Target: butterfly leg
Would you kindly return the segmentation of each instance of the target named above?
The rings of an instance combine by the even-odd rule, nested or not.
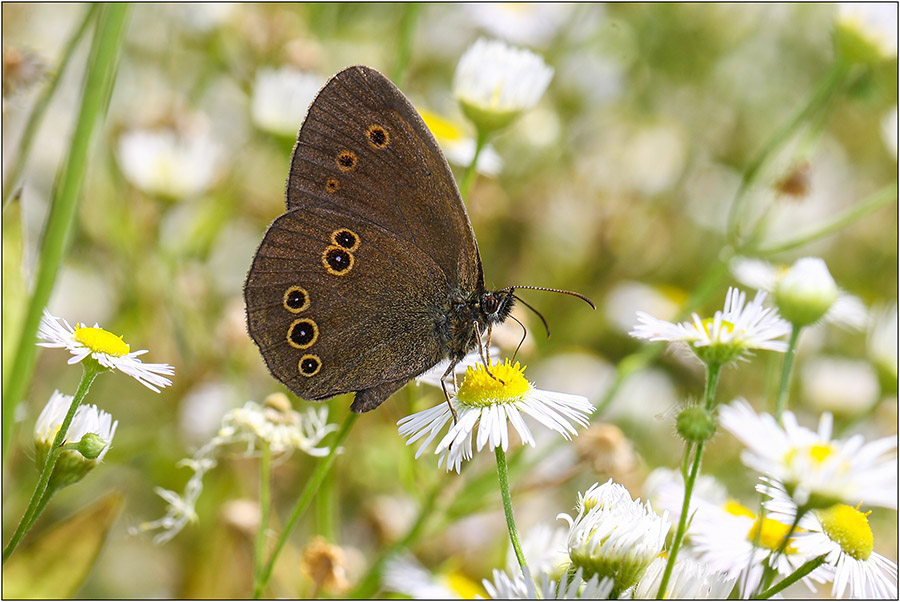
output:
[[[487,344],[482,339],[482,332],[478,322],[474,321],[473,323],[477,338],[480,355],[485,367],[485,370],[490,377],[502,384],[506,384],[502,380],[496,377],[490,370],[491,365],[490,358],[490,344],[492,328],[489,324],[487,331]]]
[[[447,376],[452,374],[454,379],[454,388],[456,379],[454,370],[456,363],[452,361],[440,379],[442,389],[454,420],[454,426],[458,421],[458,417],[456,411],[451,402],[449,394],[446,386],[445,379]]]

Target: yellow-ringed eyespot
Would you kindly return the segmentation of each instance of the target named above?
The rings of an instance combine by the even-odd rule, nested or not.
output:
[[[348,250],[339,246],[328,246],[322,256],[323,265],[330,274],[340,276],[346,275],[352,269],[354,262],[354,255]]]
[[[359,236],[351,230],[344,228],[333,231],[331,238],[332,242],[336,245],[344,248],[350,251],[354,251],[358,249],[360,242]]]
[[[305,349],[311,347],[316,341],[318,337],[318,328],[316,324],[312,319],[305,318],[296,320],[290,325],[287,335],[287,340],[290,345],[297,349]]]
[[[292,313],[299,313],[309,308],[311,302],[308,294],[306,290],[298,286],[292,286],[286,290],[283,300],[283,304],[285,308]]]
[[[301,374],[307,377],[313,376],[321,370],[322,363],[318,356],[311,354],[307,354],[302,356],[298,364],[298,368]]]

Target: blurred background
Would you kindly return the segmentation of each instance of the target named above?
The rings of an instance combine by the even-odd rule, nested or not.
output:
[[[32,536],[114,490],[122,495],[121,510],[78,597],[243,597],[249,593],[258,463],[230,456],[206,476],[197,522],[162,547],[126,530],[165,512],[154,486],[181,491],[190,472],[175,465],[214,435],[226,410],[284,389],[270,374],[246,333],[241,285],[266,226],[282,212],[291,150],[308,103],[327,78],[349,64],[367,64],[389,75],[425,116],[460,178],[472,154],[474,130],[463,117],[450,88],[458,57],[479,37],[498,38],[538,53],[556,72],[542,101],[492,140],[466,203],[480,246],[488,287],[528,284],[580,291],[598,304],[597,312],[567,296],[525,291],[521,295],[547,317],[554,335],[548,340],[533,314],[516,313],[529,329],[520,356],[538,388],[585,394],[603,409],[573,445],[550,438],[521,454],[512,481],[520,532],[571,510],[577,491],[612,477],[641,497],[644,477],[656,466],[675,467],[682,448],[672,423],[678,404],[703,392],[703,367],[691,358],[667,350],[609,391],[624,360],[645,346],[628,335],[637,309],[671,320],[694,294],[708,288],[697,311],[706,316],[721,308],[729,285],[738,284],[726,263],[739,251],[770,247],[857,204],[897,179],[896,7],[891,51],[853,69],[833,98],[766,162],[745,196],[740,239],[726,235],[729,208],[747,168],[770,138],[802,109],[834,64],[838,6],[822,4],[580,5],[138,4],[132,6],[108,113],[93,146],[72,240],[48,308],[56,317],[102,326],[149,353],[143,359],[175,366],[174,385],[157,396],[121,374],[100,377],[88,397],[120,422],[105,464],[52,501]],[[436,513],[412,549],[422,564],[478,582],[504,563],[507,543],[491,457],[477,457],[460,475],[444,475],[429,454],[417,461],[397,433],[396,420],[441,401],[441,390],[412,384],[357,424],[334,473],[333,500],[340,508],[336,542],[343,547],[350,582],[364,573],[379,551],[403,532],[432,486],[439,491]],[[895,202],[831,235],[764,259],[784,266],[807,254],[824,258],[837,283],[864,306],[862,318],[849,325],[824,324],[803,332],[789,404],[811,426],[823,410],[835,412],[837,428],[874,438],[897,433],[897,210]],[[59,166],[68,152],[91,35],[76,47],[43,122],[17,192],[3,210],[3,371],[9,370]],[[87,4],[3,4],[3,184],[30,109],[61,61],[65,43],[85,18]],[[34,421],[55,388],[73,394],[81,373],[61,350],[42,350],[6,459],[3,480],[4,542],[19,519],[36,480],[31,438]],[[743,396],[759,408],[768,408],[783,358],[763,353],[721,377],[719,400]],[[739,448],[731,436],[719,435],[705,458],[704,471],[719,476],[733,496],[756,508],[752,473],[738,462]],[[311,596],[313,583],[296,569],[303,548],[319,527],[311,510],[293,536],[270,590],[276,595]],[[274,468],[276,515],[286,517],[315,460],[298,454]],[[896,561],[896,512],[876,509],[871,517],[878,551]],[[514,324],[495,340],[510,355],[522,331]],[[342,421],[351,400],[346,396],[330,401],[332,423]]]

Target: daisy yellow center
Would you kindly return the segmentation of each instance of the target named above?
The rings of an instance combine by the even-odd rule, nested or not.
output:
[[[465,136],[463,130],[451,121],[435,113],[422,109],[419,113],[428,128],[436,138],[457,142],[463,140]]]
[[[781,545],[790,528],[789,526],[772,519],[763,518],[761,522],[758,517],[748,534],[748,540],[754,542],[759,538],[759,545],[764,548],[771,550],[777,550]],[[784,549],[785,553],[790,554],[797,553],[797,549],[789,545]]]
[[[476,599],[484,596],[485,592],[478,584],[459,571],[453,571],[443,577],[442,580],[447,587],[458,594],[463,599]]]
[[[99,352],[110,356],[119,357],[126,355],[130,350],[130,346],[123,341],[121,336],[117,336],[101,328],[87,327],[77,325],[74,331],[74,339],[94,352]]]
[[[873,534],[867,519],[868,513],[864,513],[855,508],[842,504],[838,504],[827,509],[816,512],[824,532],[833,542],[838,543],[844,552],[857,560],[864,561],[868,559],[873,551],[874,541]]]
[[[755,518],[755,513],[741,504],[732,500],[730,500],[725,503],[724,508],[725,511],[735,516],[742,516],[750,518]]]
[[[523,375],[525,367],[517,363],[511,365],[508,359],[503,362],[492,365],[489,373],[483,364],[467,368],[465,378],[457,393],[458,400],[462,403],[471,406],[485,406],[500,403],[508,403],[517,400],[530,390],[531,386]]]
[[[818,465],[822,464],[834,455],[835,451],[831,445],[819,443],[808,446],[793,448],[787,452],[785,459],[788,465],[792,464],[796,459],[803,458],[808,458]]]
[[[730,334],[734,329],[734,324],[726,320],[721,320],[721,326],[719,332],[721,334]],[[707,318],[702,321],[702,323],[707,336],[711,336],[711,329],[715,321],[715,318]]]

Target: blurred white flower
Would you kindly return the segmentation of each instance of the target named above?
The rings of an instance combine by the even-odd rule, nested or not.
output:
[[[555,579],[544,573],[534,575],[534,579],[538,581],[540,589],[536,590],[533,585],[528,583],[520,571],[514,572],[515,577],[510,577],[508,573],[494,569],[492,580],[483,579],[483,584],[491,599],[507,600],[512,599],[573,600],[590,600],[609,599],[613,589],[613,580],[596,575],[584,581],[582,568],[578,568],[573,574]]]
[[[551,40],[572,14],[574,5],[561,3],[473,3],[461,5],[478,25],[493,35],[517,44],[542,45]]]
[[[896,105],[883,115],[881,122],[881,127],[882,139],[889,152],[897,159],[898,153],[898,106]]]
[[[453,87],[454,94],[461,104],[464,112],[479,128],[488,131],[507,125],[520,111],[533,107],[544,93],[553,75],[553,69],[547,66],[541,57],[525,49],[511,47],[500,41],[479,39],[461,57],[454,76]]]
[[[872,310],[867,331],[867,349],[869,357],[878,368],[890,376],[895,384],[892,388],[896,388],[898,369],[898,308],[895,300],[891,305]]]
[[[849,598],[860,599],[896,599],[898,594],[897,583],[897,564],[874,551],[874,537],[867,518],[868,513],[844,504],[838,504],[831,507],[804,514],[799,521],[795,544],[796,548],[807,557],[813,558],[826,554],[826,567],[831,569],[831,577],[833,581],[832,596],[836,598],[844,598],[849,588]],[[772,517],[783,522],[793,523],[798,508],[780,485],[758,485],[759,490],[771,498],[764,503]]]
[[[538,524],[527,531],[521,539],[521,549],[534,579],[538,580],[541,575],[547,575],[552,579],[557,580],[565,573],[569,563],[567,544],[568,531],[561,527],[555,527],[545,524]],[[510,543],[507,554],[506,572],[512,576],[521,572],[514,551]]]
[[[788,266],[772,264],[763,260],[743,257],[735,257],[730,264],[731,271],[736,280],[747,286],[763,290],[771,293],[775,291],[780,280],[786,276],[790,271]],[[857,297],[838,290],[838,296],[823,317],[825,321],[836,325],[859,330],[865,327],[868,312],[862,301]]]
[[[118,162],[125,176],[133,185],[147,193],[173,199],[183,199],[201,194],[211,187],[219,169],[223,155],[221,145],[200,125],[177,131],[164,128],[148,130],[138,129],[127,131],[119,137],[117,152]]]
[[[854,46],[866,46],[855,50],[864,58],[869,54],[875,54],[886,59],[897,56],[898,18],[898,9],[896,3],[870,2],[842,2],[837,5],[836,25],[839,34],[854,35]]]
[[[727,599],[735,584],[735,579],[724,573],[713,571],[708,565],[686,557],[679,557],[675,563],[662,599]],[[667,557],[659,556],[651,563],[641,579],[635,587],[633,594],[633,599],[656,599],[667,562]]]
[[[729,288],[723,310],[715,313],[713,318],[702,319],[694,312],[692,321],[675,324],[655,318],[643,312],[637,312],[638,323],[629,334],[635,337],[655,341],[685,342],[704,363],[714,362],[723,365],[742,359],[753,349],[764,349],[782,352],[787,349],[787,343],[776,339],[790,332],[790,325],[779,317],[774,308],[763,308],[763,301],[766,295],[765,291],[758,291],[753,301],[746,303],[746,294],[735,288]]]
[[[719,408],[720,425],[735,436],[746,447],[741,456],[746,465],[783,484],[793,500],[799,507],[820,508],[843,502],[854,504],[862,503],[890,508],[897,508],[897,486],[896,435],[866,443],[862,435],[855,435],[845,440],[832,440],[832,415],[826,412],[821,416],[817,432],[800,426],[792,412],[785,411],[782,418],[783,428],[769,414],[757,414],[747,402],[739,400]]]
[[[816,257],[804,257],[796,261],[776,282],[774,296],[776,304],[782,316],[794,325],[807,326],[822,318],[838,298],[838,289],[824,261]]]
[[[290,66],[284,66],[278,69],[262,68],[257,72],[253,87],[251,103],[251,116],[254,123],[263,130],[274,134],[295,138],[305,118],[309,106],[325,82],[322,78]]]
[[[424,568],[411,554],[407,552],[390,557],[385,566],[383,580],[384,586],[387,591],[399,593],[414,599],[471,599],[479,597],[484,593],[477,583],[471,580],[458,570],[447,573],[433,573]]]
[[[481,363],[467,369],[465,379],[451,401],[459,419],[438,444],[434,453],[439,455],[439,467],[446,461],[447,470],[453,469],[459,472],[462,461],[471,459],[473,455],[472,445],[477,433],[476,447],[479,451],[489,444],[490,449],[501,447],[505,452],[509,446],[509,424],[513,426],[523,443],[531,446],[535,446],[535,439],[523,418],[523,413],[560,434],[568,440],[577,433],[572,421],[584,427],[590,423],[588,417],[595,409],[585,397],[537,389],[524,378],[524,366],[507,361],[491,365],[491,375]],[[407,446],[427,435],[416,453],[417,459],[452,418],[452,412],[445,401],[434,407],[411,415],[398,421],[400,437],[408,438]]]
[[[52,316],[45,308],[38,332],[38,337],[45,341],[37,345],[52,348],[66,348],[73,356],[68,363],[72,364],[80,362],[89,356],[104,368],[123,372],[154,392],[160,393],[159,387],[167,387],[173,383],[165,375],[174,375],[174,369],[169,364],[153,363],[144,363],[137,357],[148,352],[148,350],[130,351],[130,347],[122,338],[100,328],[98,324],[88,327],[79,323],[73,329],[66,320]]]
[[[573,566],[583,569],[586,575],[612,578],[614,582],[613,595],[617,596],[630,587],[636,584],[654,558],[661,553],[671,524],[665,511],[661,517],[655,512],[649,502],[634,501],[626,488],[610,480],[601,486],[597,482],[583,494],[579,494],[575,509],[578,514],[573,518],[563,512],[556,517],[569,523],[568,550]]]
[[[93,453],[84,454],[82,449],[75,450],[67,449],[60,453],[51,476],[51,487],[62,487],[79,481],[103,459],[111,444],[119,421],[113,421],[110,414],[99,409],[94,405],[78,405],[63,442],[63,444],[77,444],[88,436],[84,442]],[[38,468],[43,469],[52,446],[73,401],[73,397],[55,391],[37,419],[34,430],[34,441]]]
[[[621,281],[614,286],[607,295],[605,302],[605,307],[607,315],[612,322],[625,333],[633,327],[635,311],[640,311],[656,317],[662,320],[671,320],[675,318],[681,306],[687,299],[687,294],[683,291],[671,287],[659,286],[652,286],[636,281]]]
[[[871,364],[865,361],[836,357],[816,357],[805,360],[800,371],[800,378],[805,404],[819,411],[830,411],[838,414],[849,415],[859,414],[870,408],[877,402],[880,391],[877,375]]]
[[[464,167],[468,167],[473,159],[476,148],[476,142],[474,138],[466,134],[463,126],[439,114],[425,110],[419,110],[420,115],[427,126],[443,150],[450,163]],[[483,175],[494,176],[498,175],[503,167],[503,160],[491,145],[487,145],[481,150],[476,167],[477,171]]]

